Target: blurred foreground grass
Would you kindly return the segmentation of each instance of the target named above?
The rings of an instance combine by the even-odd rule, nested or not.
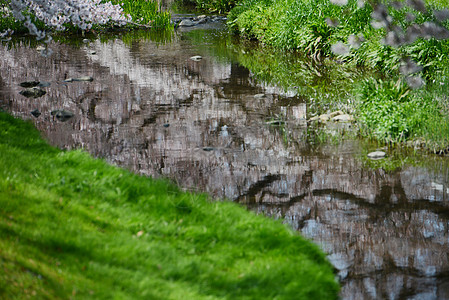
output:
[[[279,222],[256,215],[231,202],[213,202],[205,195],[184,192],[166,181],[139,176],[92,158],[82,151],[61,151],[46,144],[32,124],[14,118],[0,111],[0,299],[48,298],[97,299],[337,299],[338,287],[331,268],[318,248]]]

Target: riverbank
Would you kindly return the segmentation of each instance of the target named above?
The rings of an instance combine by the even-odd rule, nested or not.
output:
[[[386,144],[406,144],[440,154],[447,153],[449,144],[449,126],[447,90],[449,84],[448,67],[449,42],[446,38],[448,32],[444,6],[436,2],[430,2],[422,7],[398,4],[374,7],[367,3],[362,5],[360,1],[309,1],[287,0],[285,1],[241,1],[229,14],[229,23],[232,29],[241,36],[250,39],[254,39],[267,46],[278,50],[302,53],[311,58],[313,64],[325,69],[335,63],[344,64],[347,69],[363,68],[370,73],[372,78],[344,83],[344,91],[332,100],[319,98],[313,100],[321,107],[345,108],[347,113],[353,114],[357,120],[358,132],[361,136],[374,139]],[[278,66],[283,56],[270,54],[268,58],[245,60],[241,63],[257,76],[262,73],[262,78],[271,77],[276,84],[280,83],[287,89],[297,89],[300,95],[305,88],[290,78],[286,80],[286,74],[296,77],[304,72],[294,65]],[[331,112],[325,110],[318,113]]]
[[[0,261],[3,271],[0,277],[0,297],[6,299],[32,297],[66,298],[73,297],[101,299],[105,298],[162,299],[293,299],[337,299],[338,289],[331,267],[317,247],[296,234],[279,222],[255,215],[232,203],[226,202],[210,202],[206,195],[183,192],[168,182],[139,176],[92,158],[82,151],[61,151],[49,146],[30,124],[0,112],[0,162],[1,166],[0,187]]]

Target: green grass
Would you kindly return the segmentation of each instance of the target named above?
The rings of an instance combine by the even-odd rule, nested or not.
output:
[[[159,11],[159,5],[157,1],[139,0],[110,0],[108,1],[114,4],[120,4],[126,14],[129,14],[132,18],[133,21],[139,24],[148,25],[158,28],[166,28],[171,27],[170,23],[171,19],[170,13],[166,11],[165,12]]]
[[[258,216],[233,203],[227,202],[212,202],[206,195],[183,192],[168,182],[136,175],[94,159],[82,151],[61,151],[47,145],[33,126],[0,112],[0,270],[0,299],[48,298],[111,299],[337,299],[338,288],[331,267],[317,247],[277,221]]]

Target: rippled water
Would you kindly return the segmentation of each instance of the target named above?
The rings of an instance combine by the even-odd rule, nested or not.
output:
[[[212,28],[177,32],[173,37],[155,39],[133,38],[127,35],[75,43],[71,45],[53,43],[54,55],[45,59],[25,41],[16,43],[15,47],[0,46],[0,106],[14,115],[33,121],[51,143],[65,149],[84,148],[95,156],[145,175],[169,177],[185,188],[203,191],[244,204],[254,211],[281,219],[322,246],[335,266],[342,285],[342,299],[449,299],[449,177],[448,158],[388,151],[391,162],[406,161],[402,166],[391,171],[373,167],[366,159],[367,152],[378,149],[374,145],[354,139],[311,144],[311,129],[305,120],[312,101],[308,95],[288,91],[261,81],[229,54],[240,46],[231,41],[220,26],[215,24]],[[35,79],[50,82],[43,97],[34,99],[21,96],[19,82]],[[59,122],[50,112],[64,109],[76,115],[66,122]],[[67,77],[93,76],[93,82],[63,82]],[[35,108],[42,113],[37,119],[30,114]],[[195,54],[204,57],[198,61],[190,60]]]

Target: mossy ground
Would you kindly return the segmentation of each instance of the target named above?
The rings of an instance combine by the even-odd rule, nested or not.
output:
[[[279,222],[256,215],[233,203],[223,201],[213,202],[205,195],[184,192],[166,181],[139,176],[92,158],[83,151],[61,151],[51,147],[43,140],[32,125],[0,112],[0,299],[50,298],[97,299],[337,299],[338,287],[331,267],[318,247],[303,238]]]

